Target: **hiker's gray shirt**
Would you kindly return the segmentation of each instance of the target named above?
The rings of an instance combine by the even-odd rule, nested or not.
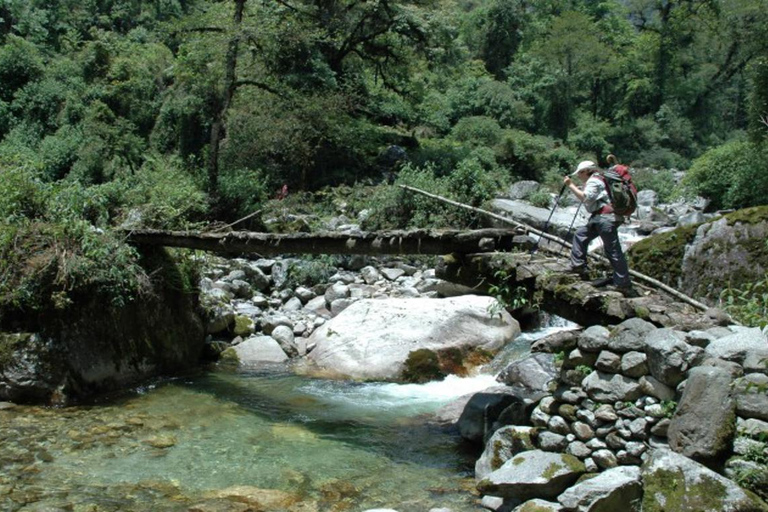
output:
[[[584,187],[584,204],[587,212],[594,214],[600,211],[603,206],[610,205],[610,199],[604,182],[600,177],[593,173],[587,180]],[[607,214],[599,214],[605,216],[618,223],[624,222],[624,217],[612,213]]]

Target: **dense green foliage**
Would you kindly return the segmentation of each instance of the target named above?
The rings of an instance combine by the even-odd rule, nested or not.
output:
[[[638,166],[685,169],[693,164],[684,181],[687,193],[707,195],[718,209],[761,204],[768,195],[768,95],[768,43],[763,32],[768,23],[768,0],[585,2],[575,0],[448,2],[429,0],[327,1],[211,0],[44,0],[5,0],[0,3],[0,99],[1,240],[7,257],[2,283],[4,300],[20,304],[22,268],[49,269],[56,279],[68,282],[51,257],[40,268],[7,252],[18,246],[48,247],[49,257],[62,242],[68,254],[88,254],[91,241],[116,261],[102,263],[120,290],[135,290],[136,282],[121,279],[114,267],[130,268],[136,257],[109,230],[118,225],[181,229],[202,222],[230,222],[258,210],[275,211],[269,200],[286,184],[293,205],[302,206],[326,186],[372,187],[363,199],[349,199],[350,211],[366,213],[365,228],[472,225],[474,218],[380,184],[390,181],[414,185],[479,207],[502,186],[519,179],[536,179],[555,188],[563,172],[583,157],[602,160],[609,151]],[[666,198],[672,194],[671,177],[663,170],[645,177]],[[99,270],[85,267],[79,271],[98,280]]]
[[[483,150],[483,164],[507,182],[518,178],[545,179],[548,173],[561,172],[582,157],[602,158],[611,150],[627,162],[660,167],[687,167],[699,154],[750,131],[752,164],[765,165],[766,99],[768,44],[760,31],[768,22],[766,0],[591,2],[557,0],[535,3],[495,0],[456,3],[406,0],[382,0],[370,3],[349,0],[277,2],[262,0],[196,0],[83,2],[6,0],[0,7],[0,154],[40,168],[43,181],[76,180],[85,187],[107,183],[151,165],[159,172],[205,193],[210,201],[176,213],[231,218],[253,212],[284,183],[293,191],[379,178],[392,167],[379,156],[392,143],[405,147],[413,164],[442,176],[464,171],[460,164],[473,152]],[[695,192],[710,194],[714,181],[700,171],[688,182]],[[754,204],[756,192],[730,194],[724,206]],[[708,153],[693,169],[704,168],[728,155]]]
[[[736,209],[766,204],[766,192],[768,192],[768,144],[755,143],[746,141],[732,141],[709,151],[696,160],[684,178],[683,185],[710,199],[712,208],[717,209]]]

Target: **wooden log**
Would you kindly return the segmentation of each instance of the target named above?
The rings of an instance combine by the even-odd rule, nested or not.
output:
[[[206,233],[190,231],[134,230],[126,232],[127,241],[132,244],[177,247],[202,250],[220,253],[254,253],[262,255],[295,254],[439,254],[503,251],[527,247],[531,240],[526,237],[520,237],[516,231],[501,229],[483,229],[469,231],[447,230],[425,230],[370,232],[355,234],[345,234],[334,232],[279,234],[250,232]]]

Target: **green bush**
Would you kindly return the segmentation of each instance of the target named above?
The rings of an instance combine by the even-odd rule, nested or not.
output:
[[[122,208],[125,215],[132,211],[140,213],[142,227],[150,227],[160,229],[188,229],[193,224],[202,220],[203,215],[207,212],[207,196],[189,173],[185,171],[176,159],[152,156],[148,157],[144,165],[134,173],[119,178],[116,183],[125,188]]]
[[[293,288],[300,286],[311,287],[318,284],[325,284],[338,270],[339,261],[337,257],[329,255],[321,255],[317,256],[311,256],[291,263],[288,269],[288,273],[286,281],[286,287]]]
[[[258,210],[269,197],[270,185],[263,172],[259,170],[242,169],[224,171],[219,177],[219,184],[220,206],[222,213],[227,217],[241,218]]]
[[[3,85],[0,89],[0,99],[10,102],[16,92],[30,82],[40,77],[43,72],[43,63],[38,50],[35,45],[16,35],[10,34],[4,37],[3,43],[0,47],[0,81]]]
[[[504,179],[504,174],[497,164],[492,151],[487,148],[478,148],[466,158],[460,161],[453,172],[446,177],[448,190],[451,198],[457,201],[477,207],[492,197],[500,189]]]
[[[518,130],[507,130],[504,135],[498,147],[497,154],[497,159],[499,163],[511,169],[513,176],[523,179],[529,179],[541,182],[547,173],[553,172],[561,176],[577,162],[578,156],[572,151],[553,139],[544,136],[534,135]]]
[[[0,162],[0,171],[2,175],[0,182],[0,221],[7,222],[14,222],[26,218],[32,218],[40,216],[46,211],[46,204],[50,194],[50,190],[39,178],[40,172],[25,166],[17,166],[7,167]]]
[[[633,169],[632,175],[633,181],[639,190],[654,190],[658,195],[659,201],[663,203],[668,202],[678,195],[677,184],[672,171],[668,170],[658,170],[650,168]]]
[[[518,94],[508,84],[494,80],[488,80],[478,87],[474,101],[478,111],[482,115],[487,116],[497,121],[502,128],[516,128],[523,129],[531,126],[533,118],[532,108],[526,103],[520,99]]]
[[[549,209],[552,205],[552,197],[550,193],[546,188],[540,188],[528,196],[527,200],[533,205],[541,208],[545,208]]]
[[[429,165],[434,171],[437,176],[443,176],[449,174],[456,166],[458,162],[469,156],[471,149],[468,145],[462,143],[456,140],[448,138],[442,139],[428,138],[420,141],[420,146],[411,154],[411,161],[414,166],[419,167],[423,167]]]
[[[679,169],[688,167],[690,163],[688,159],[668,148],[657,145],[646,149],[632,158],[632,167],[651,167],[659,169]]]
[[[114,306],[121,306],[135,299],[148,290],[149,284],[148,276],[138,264],[139,258],[135,248],[127,245],[114,234],[97,229],[86,221],[71,221],[57,224],[37,221],[0,223],[0,313],[18,310],[29,312],[65,308],[79,297],[101,294]]]
[[[764,279],[753,283],[746,283],[739,288],[733,288],[729,287],[721,292],[720,297],[721,306],[736,321],[747,326],[764,328],[768,323],[768,273]]]
[[[29,83],[16,93],[12,106],[26,122],[36,124],[46,133],[51,133],[59,127],[59,114],[63,109],[67,96],[67,86],[58,80],[50,78],[46,78],[39,81]]]
[[[693,126],[690,120],[683,116],[680,112],[680,108],[674,105],[664,104],[659,109],[656,114],[656,120],[662,132],[661,145],[679,155],[691,155],[697,153],[697,146],[695,142],[695,135]]]
[[[569,132],[568,141],[569,146],[581,154],[592,154],[602,158],[610,152],[610,145],[607,139],[610,132],[610,123],[596,119],[590,114],[580,112],[576,118],[576,126]]]
[[[83,140],[83,134],[81,130],[71,125],[65,125],[54,134],[46,137],[41,141],[39,148],[39,157],[42,162],[44,175],[46,180],[58,180],[63,178],[68,174],[77,158],[78,149]]]
[[[371,194],[368,203],[372,214],[363,223],[365,229],[448,228],[465,228],[470,225],[478,223],[478,215],[469,211],[458,208],[420,194],[400,189],[397,185],[405,185],[463,203],[478,206],[493,197],[503,183],[504,173],[495,163],[492,152],[486,148],[479,148],[459,162],[453,172],[446,176],[438,176],[433,165],[428,164],[422,167],[407,163],[400,172],[393,187],[385,186],[380,187]]]
[[[687,192],[703,196],[711,200],[710,209],[737,209],[766,204],[768,195],[768,146],[760,145],[745,141],[733,141],[708,151],[696,160],[683,178],[682,185]]]
[[[450,135],[455,139],[474,147],[481,146],[493,147],[500,141],[502,134],[502,130],[497,121],[485,116],[474,116],[461,118],[453,128]]]
[[[630,119],[614,127],[610,136],[609,140],[614,148],[622,148],[622,154],[617,154],[623,162],[629,162],[649,148],[660,146],[661,141],[663,137],[663,132],[654,118],[650,116]]]

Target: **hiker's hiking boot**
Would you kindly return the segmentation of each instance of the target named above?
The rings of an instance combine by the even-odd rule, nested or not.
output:
[[[617,291],[622,294],[626,298],[637,298],[642,296],[631,284],[626,286],[621,286],[613,285],[607,288],[614,291]]]
[[[613,278],[611,277],[603,277],[605,278],[596,279],[590,282],[591,285],[598,288],[603,287],[609,285],[613,282]]]
[[[589,280],[589,272],[586,265],[571,265],[568,269],[568,273],[578,276],[583,281]]]

